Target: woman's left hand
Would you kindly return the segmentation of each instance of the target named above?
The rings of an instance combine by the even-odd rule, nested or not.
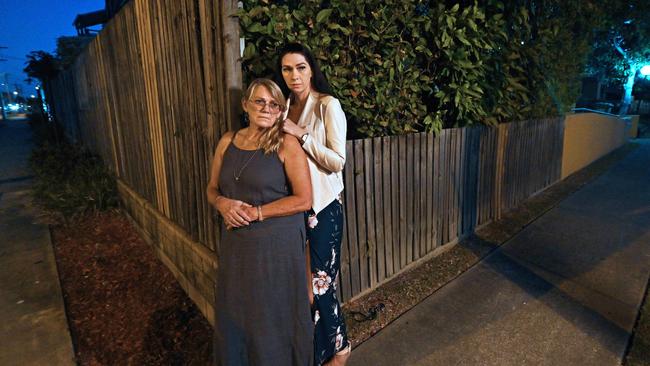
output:
[[[250,207],[245,207],[244,210],[250,219],[251,217],[251,222],[259,220],[258,210],[256,206],[252,206]]]
[[[299,139],[307,132],[306,130],[300,127],[294,122],[288,118],[284,120],[283,128],[283,132],[294,136]]]

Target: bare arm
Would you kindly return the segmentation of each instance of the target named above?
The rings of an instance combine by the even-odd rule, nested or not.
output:
[[[219,211],[222,216],[227,227],[238,227],[247,225],[252,221],[250,216],[246,213],[245,208],[252,206],[241,201],[230,199],[222,195],[219,189],[219,176],[221,169],[224,154],[233,137],[233,132],[227,132],[220,140],[217,147],[212,161],[210,177],[206,190],[206,194],[208,202]]]
[[[287,216],[306,211],[311,208],[312,202],[312,191],[307,158],[305,153],[296,139],[290,135],[285,134],[283,142],[278,153],[281,159],[284,163],[284,167],[292,190],[292,194],[261,206],[262,215],[263,219],[282,216]],[[245,209],[249,216],[256,220],[259,219],[256,207],[247,207]]]

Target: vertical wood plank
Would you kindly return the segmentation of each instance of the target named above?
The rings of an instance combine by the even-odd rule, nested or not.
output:
[[[237,0],[224,0],[218,2],[220,21],[223,27],[223,31],[221,35],[224,46],[222,60],[228,72],[224,72],[225,78],[225,86],[227,105],[228,105],[226,122],[230,129],[236,129],[240,127],[240,103],[242,92],[241,88],[242,82],[240,49],[239,48],[239,18],[234,15],[238,12]]]
[[[396,136],[390,138],[391,152],[390,158],[391,160],[391,186],[394,187],[391,191],[391,195],[392,235],[392,247],[393,257],[391,271],[394,273],[398,272],[401,267],[401,262],[400,258],[401,254],[400,243],[401,232],[400,231],[403,226],[402,217],[400,214],[400,191],[399,187],[400,179],[400,172],[399,165],[401,161],[399,157],[400,153],[399,144],[400,137]]]
[[[420,142],[418,133],[414,133],[409,135],[411,138],[411,143],[409,147],[412,155],[412,166],[411,183],[410,187],[411,191],[411,196],[410,200],[412,205],[411,209],[412,215],[412,235],[411,233],[412,241],[412,254],[411,261],[418,259],[419,247],[419,219],[418,221],[420,207],[419,192],[420,166],[419,158],[420,152]]]
[[[398,172],[399,182],[399,216],[400,220],[399,231],[399,252],[400,254],[399,269],[404,268],[407,263],[407,237],[408,233],[407,224],[407,207],[406,203],[407,199],[407,176],[409,171],[407,161],[407,140],[406,136],[402,135],[398,137],[399,159]]]
[[[199,149],[198,142],[196,138],[197,123],[200,118],[196,111],[197,105],[197,101],[203,99],[202,90],[196,81],[198,79],[194,73],[198,69],[199,65],[195,64],[193,58],[193,45],[191,32],[195,32],[195,24],[193,14],[194,8],[193,4],[194,0],[185,0],[180,3],[182,12],[181,34],[183,38],[183,46],[182,51],[185,62],[182,76],[186,81],[186,85],[189,85],[196,92],[193,98],[189,96],[189,93],[183,93],[185,103],[187,103],[186,115],[183,121],[183,125],[187,132],[186,143],[186,184],[188,191],[189,203],[188,222],[189,234],[194,241],[200,241],[203,236],[202,222],[198,219],[203,216],[203,197],[201,184],[198,182],[205,179],[202,171],[199,167],[198,157]]]
[[[439,201],[440,211],[439,215],[441,238],[440,245],[446,244],[449,240],[449,209],[450,169],[451,160],[450,147],[450,130],[443,130],[441,134],[441,156],[440,165],[441,169],[440,174],[440,184],[441,182]]]
[[[449,235],[448,242],[452,241],[457,237],[458,229],[458,224],[457,220],[458,216],[458,187],[460,168],[458,163],[461,150],[459,129],[453,128],[451,131],[451,149],[452,153],[451,158],[452,159],[450,175],[450,189],[449,206],[450,212],[449,219]]]
[[[392,202],[393,198],[392,191],[396,190],[391,188],[392,179],[391,174],[391,156],[394,156],[391,150],[391,141],[395,138],[385,137],[381,137],[382,153],[382,180],[383,184],[382,188],[383,202],[383,214],[385,258],[385,277],[389,277],[394,273],[393,266],[393,231],[392,226],[393,222],[392,209]]]
[[[368,242],[366,220],[367,216],[366,209],[365,169],[364,168],[364,140],[354,140],[354,147],[355,171],[355,194],[359,199],[356,200],[357,216],[357,228],[359,252],[360,272],[360,291],[368,289],[370,284],[369,281]]]
[[[413,211],[415,202],[414,201],[414,184],[415,168],[413,155],[414,151],[414,135],[409,133],[406,137],[407,145],[405,146],[406,152],[406,183],[405,187],[406,195],[405,199],[406,211],[406,225],[407,229],[406,238],[406,262],[407,264],[413,261],[414,255],[414,221],[413,223],[414,216]]]
[[[418,199],[420,203],[419,206],[419,212],[417,220],[419,224],[419,246],[418,258],[422,258],[427,252],[427,197],[427,183],[426,179],[427,175],[426,173],[427,161],[427,137],[425,133],[419,133],[417,137],[420,141],[419,162],[420,166],[418,187],[419,195]]]
[[[346,141],[346,155],[345,182],[345,195],[347,235],[349,255],[348,260],[350,289],[351,297],[361,291],[359,248],[359,244],[357,230],[357,205],[355,193],[356,191],[355,186],[357,174],[355,170],[355,154],[353,141]],[[343,285],[347,282],[343,280]]]
[[[158,89],[153,51],[152,29],[150,22],[151,15],[149,11],[149,7],[141,1],[135,1],[136,7],[136,19],[138,19],[140,48],[142,53],[141,60],[144,73],[146,106],[148,125],[150,129],[152,154],[154,163],[155,175],[154,173],[156,192],[156,205],[163,215],[169,217],[169,199],[166,178],[167,174],[166,169],[166,160],[163,153],[162,128],[159,111],[157,107]]]
[[[369,280],[369,288],[374,287],[377,283],[377,254],[376,233],[375,210],[375,201],[373,198],[373,192],[375,191],[374,182],[374,173],[373,146],[372,139],[363,139],[364,172],[365,188],[366,195],[360,197],[368,197],[364,200],[366,207],[367,255]]]
[[[484,163],[484,169],[483,178],[484,182],[483,205],[483,212],[480,224],[484,224],[492,220],[492,201],[493,191],[492,187],[494,180],[494,174],[495,170],[493,164],[496,154],[493,148],[493,139],[495,127],[488,127],[484,129],[484,133],[482,137],[482,142],[484,146],[483,154],[482,158]]]
[[[480,129],[479,138],[479,166],[478,179],[479,183],[477,195],[478,195],[478,217],[477,224],[479,225],[485,222],[486,214],[486,202],[485,198],[487,190],[487,174],[486,170],[487,160],[487,128],[484,127]]]
[[[375,205],[374,210],[375,225],[376,230],[375,239],[376,269],[376,281],[380,282],[384,280],[386,276],[385,263],[385,249],[384,228],[385,224],[384,219],[384,204],[386,198],[383,192],[383,171],[382,167],[383,155],[382,142],[381,138],[372,138],[373,150],[373,156],[374,186],[373,190],[374,194],[373,200]]]
[[[425,206],[426,214],[426,252],[428,253],[432,251],[435,245],[434,243],[435,237],[434,230],[434,210],[433,206],[434,198],[433,180],[434,168],[434,134],[429,132],[426,136],[427,143],[426,158],[426,174],[425,188],[426,186],[425,194],[426,208]]]
[[[509,123],[507,126],[507,131],[505,148],[506,154],[504,157],[504,168],[503,166],[504,174],[504,206],[503,208],[505,213],[510,208],[511,196],[512,196],[511,191],[512,191],[511,186],[512,176],[514,173],[514,166],[513,162],[514,156],[514,146],[516,143],[516,132],[513,127],[514,123]]]
[[[467,181],[467,139],[469,128],[467,127],[458,129],[460,140],[459,138],[460,152],[457,162],[459,171],[457,180],[458,184],[458,190],[456,195],[458,203],[457,204],[457,229],[456,236],[459,237],[463,234],[464,230],[466,215],[465,209],[467,197],[466,193],[467,189],[466,185]]]
[[[494,219],[498,220],[501,216],[502,184],[503,186],[503,171],[502,167],[503,163],[504,138],[506,125],[501,124],[497,127],[495,139],[495,147],[496,151],[495,160],[495,168],[496,174],[495,173],[494,195],[494,200],[493,198],[494,206]]]
[[[531,121],[527,121],[525,125],[519,125],[523,133],[522,143],[522,147],[523,163],[519,169],[521,189],[517,200],[517,207],[523,199],[527,195],[530,188],[530,183],[533,176],[531,175],[529,170],[532,163],[531,160],[532,156],[530,153],[532,147],[532,128],[531,130],[532,125]]]
[[[344,186],[344,190],[341,194],[343,205],[344,220],[343,225],[343,232],[341,242],[340,270],[338,278],[338,291],[341,297],[340,301],[344,302],[351,298],[352,294],[351,290],[350,271],[350,245],[349,232],[351,223],[349,221],[350,218],[348,214],[350,205],[348,200],[350,189],[348,185],[351,181],[350,175],[351,165],[351,155],[349,155],[349,142],[346,142],[346,159],[343,172]]]
[[[433,205],[432,209],[433,211],[432,224],[434,232],[432,245],[433,249],[437,248],[440,244],[441,240],[440,219],[441,210],[440,206],[441,188],[441,163],[440,159],[441,151],[441,135],[440,133],[434,138],[433,164]]]
[[[472,212],[470,211],[472,196],[472,188],[471,186],[472,182],[471,178],[472,174],[471,158],[472,138],[474,127],[465,127],[463,130],[463,153],[462,168],[463,170],[461,198],[461,215],[459,233],[460,236],[464,235],[468,230],[470,226]]]
[[[468,173],[470,182],[468,186],[469,190],[468,209],[469,222],[465,229],[467,234],[471,233],[478,224],[478,190],[479,182],[478,178],[479,168],[480,136],[482,128],[476,127],[471,130],[469,165]]]
[[[458,226],[457,237],[459,237],[463,234],[466,223],[466,202],[468,197],[466,194],[468,187],[466,186],[468,177],[468,144],[469,126],[464,128],[459,128],[460,136],[461,151],[459,159],[459,167],[460,171],[459,178],[459,191],[457,195],[459,201],[458,206]]]

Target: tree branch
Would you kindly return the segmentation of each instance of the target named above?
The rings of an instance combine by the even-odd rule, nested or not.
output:
[[[621,47],[622,37],[620,36],[616,36],[613,40],[613,42],[612,42],[615,49],[622,55],[624,59],[628,62],[630,61],[626,51]]]

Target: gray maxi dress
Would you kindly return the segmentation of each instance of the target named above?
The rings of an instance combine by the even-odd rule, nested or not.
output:
[[[290,216],[271,218],[232,230],[222,230],[216,287],[214,352],[216,366],[274,366],[285,365],[304,366],[313,364],[312,348],[313,328],[307,291],[305,240],[306,236],[303,212]],[[255,206],[268,203],[289,195],[290,189],[283,165],[276,152],[266,156],[262,150],[256,151],[243,150],[230,143],[224,154],[219,180],[220,193],[228,198],[237,199]]]

